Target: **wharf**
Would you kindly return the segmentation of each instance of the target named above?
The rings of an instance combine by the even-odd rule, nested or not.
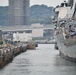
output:
[[[24,52],[28,50],[29,49],[36,49],[36,45],[34,44],[30,44],[22,43],[18,43],[15,45],[11,44],[7,44],[7,46],[3,46],[3,48],[1,45],[0,50],[0,68],[2,68],[7,64],[11,62],[14,58],[15,56],[19,55],[19,54]]]

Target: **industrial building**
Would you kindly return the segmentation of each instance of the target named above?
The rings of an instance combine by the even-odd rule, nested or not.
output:
[[[29,0],[9,0],[9,25],[30,25],[30,21],[29,12]]]

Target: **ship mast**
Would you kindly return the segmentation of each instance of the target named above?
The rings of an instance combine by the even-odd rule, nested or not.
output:
[[[76,19],[76,4],[75,2],[74,12],[72,18],[75,19]]]
[[[72,7],[70,8],[74,8],[74,0],[68,0],[68,5]]]

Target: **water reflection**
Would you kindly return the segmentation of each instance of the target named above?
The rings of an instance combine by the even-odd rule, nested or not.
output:
[[[62,58],[58,55],[60,53],[56,50],[54,50],[54,45],[49,44],[45,45],[47,44],[40,44],[38,48],[35,50],[28,50],[27,52],[23,53],[20,55],[16,57],[15,58],[12,63],[9,64],[1,70],[0,71],[0,75],[76,75],[76,63],[71,62],[66,60]]]
[[[74,62],[72,62],[63,58],[59,56],[57,56],[56,59],[56,64],[55,65],[60,67],[61,66],[75,66],[76,68],[76,63]]]

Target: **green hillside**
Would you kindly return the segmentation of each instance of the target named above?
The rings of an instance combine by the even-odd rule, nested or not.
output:
[[[48,7],[45,5],[33,5],[35,6],[31,6],[30,9],[30,19],[31,23],[39,23],[43,24],[41,23],[46,24],[50,24],[51,22],[51,16],[54,15],[53,9],[55,8],[51,7]]]
[[[45,5],[34,5],[30,7],[30,22],[31,24],[34,23],[49,24],[51,23],[51,16],[55,14],[54,13],[53,11],[52,13],[53,7],[49,7]],[[8,11],[8,6],[5,7],[1,6],[0,7],[0,25],[8,25],[9,24],[8,19],[9,18]]]
[[[0,6],[0,25],[8,25],[8,7],[4,7]]]

